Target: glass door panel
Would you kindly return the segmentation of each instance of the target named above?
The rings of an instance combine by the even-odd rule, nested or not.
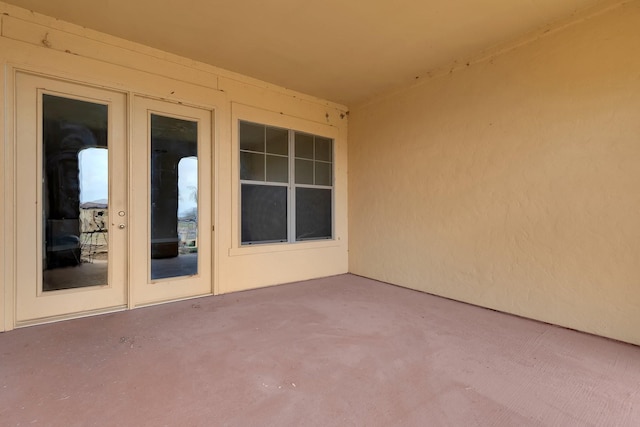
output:
[[[212,293],[211,272],[211,234],[212,230],[211,193],[211,111],[137,96],[134,100],[133,121],[133,162],[136,166],[132,174],[134,197],[132,264],[132,299],[134,305],[143,305]]]
[[[108,137],[108,105],[51,95],[42,94],[43,181],[42,196],[44,237],[42,258],[43,278],[42,290],[46,292],[72,288],[106,285],[108,281],[108,198],[109,194]]]
[[[198,191],[197,122],[152,114],[150,118],[151,134],[151,160],[150,174],[151,190],[150,211],[151,233],[150,252],[151,280],[197,275],[198,269],[198,204]]]

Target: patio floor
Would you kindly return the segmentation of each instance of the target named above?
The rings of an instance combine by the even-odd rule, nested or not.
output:
[[[0,422],[3,426],[26,425],[81,426],[397,426],[640,426],[640,348],[622,343],[508,315],[350,275],[327,278],[32,327],[0,334]]]

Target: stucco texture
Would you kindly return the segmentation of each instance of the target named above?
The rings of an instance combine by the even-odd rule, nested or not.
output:
[[[640,54],[640,2],[634,1],[544,35],[521,46],[450,73],[445,73],[352,110],[349,127],[349,182],[350,272],[419,290],[640,345]]]

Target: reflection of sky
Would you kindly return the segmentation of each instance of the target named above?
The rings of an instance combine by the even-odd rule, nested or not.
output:
[[[87,148],[79,152],[80,195],[80,203],[99,201],[103,201],[108,199],[108,150],[104,148]]]
[[[99,201],[103,202],[108,199],[108,150],[103,148],[87,148],[79,152],[80,198],[80,203],[92,202]],[[182,159],[178,164],[178,188],[179,192],[178,207],[178,214],[184,214],[197,207],[197,194],[198,176],[197,157],[187,157]]]
[[[187,157],[180,160],[178,164],[178,189],[179,193],[178,204],[178,211],[179,215],[184,213],[197,207],[197,196],[198,172],[197,157]]]

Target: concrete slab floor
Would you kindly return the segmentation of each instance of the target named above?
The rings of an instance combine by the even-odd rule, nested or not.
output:
[[[640,426],[640,348],[408,290],[351,275],[344,275],[316,280],[26,328],[0,334],[0,422],[3,426],[26,425],[76,426],[400,426]]]

